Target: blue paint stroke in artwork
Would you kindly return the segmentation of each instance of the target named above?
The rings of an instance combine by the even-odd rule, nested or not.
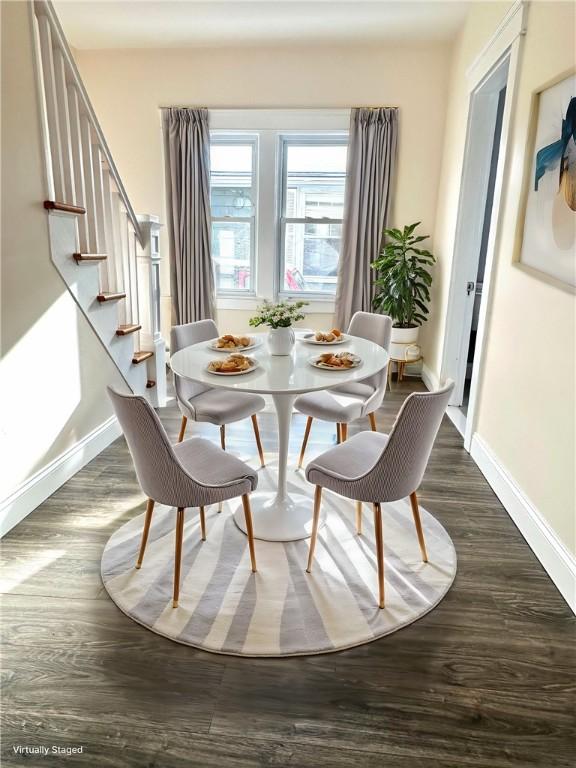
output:
[[[566,117],[562,120],[561,133],[560,138],[556,141],[539,150],[536,155],[536,161],[534,185],[535,192],[538,190],[539,181],[547,171],[554,170],[560,163],[559,182],[560,186],[562,183],[562,176],[568,169],[568,146],[571,138],[576,144],[576,97],[572,97],[569,103],[566,113]]]

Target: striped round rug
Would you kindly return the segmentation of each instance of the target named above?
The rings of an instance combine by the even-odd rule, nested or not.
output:
[[[172,609],[175,524],[175,510],[156,505],[142,569],[134,569],[144,520],[143,513],[123,526],[109,540],[102,556],[102,580],[111,598],[125,614],[150,630],[178,642],[213,652],[249,656],[287,656],[331,652],[370,642],[414,622],[437,605],[451,586],[456,570],[456,553],[448,533],[430,513],[420,509],[430,562],[423,564],[408,500],[383,505],[386,608],[377,608],[377,573],[371,508],[364,506],[363,535],[357,536],[354,528],[355,504],[325,491],[323,503],[327,524],[320,530],[312,574],[305,573],[309,540],[281,543],[255,540],[258,573],[251,574],[247,539],[235,524],[232,515],[238,501],[227,502],[220,514],[215,506],[207,509],[207,541],[200,541],[198,510],[187,509],[182,556],[182,573],[179,607]]]
[[[198,510],[187,509],[182,552],[182,574],[179,608],[172,608],[175,510],[156,505],[143,565],[139,571],[134,568],[144,521],[143,513],[126,524],[109,539],[102,557],[102,580],[111,598],[126,615],[145,627],[172,640],[209,651],[244,656],[288,656],[331,652],[373,641],[418,619],[437,605],[449,589],[456,573],[456,555],[450,536],[434,517],[421,508],[421,516],[430,562],[423,564],[408,500],[383,505],[386,608],[377,608],[377,582],[372,511],[365,505],[362,537],[354,532],[354,503],[325,491],[323,502],[326,524],[319,533],[312,573],[307,575],[308,540],[283,543],[255,540],[258,574],[251,573],[246,536],[236,527],[232,515],[238,502],[228,502],[219,514],[216,506],[206,509],[207,541],[200,541]],[[305,481],[296,473],[292,490],[304,490]]]

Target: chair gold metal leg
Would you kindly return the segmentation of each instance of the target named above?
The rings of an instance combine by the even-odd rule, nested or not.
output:
[[[306,570],[310,574],[312,565],[316,543],[321,505],[322,487],[317,485],[315,489],[312,533],[310,541],[309,556]]]
[[[173,599],[173,609],[178,606],[180,583],[181,560],[184,520],[184,508],[178,508],[177,515],[175,545],[175,561],[174,576]]]
[[[337,440],[337,444],[340,444],[341,442],[341,427],[340,423],[337,423],[336,426],[336,432]]]
[[[141,544],[139,554],[136,565],[136,569],[140,569],[142,564],[143,559],[147,543],[155,501],[151,499],[148,499]]]
[[[347,440],[348,432],[348,424],[346,423],[342,423],[341,426],[341,439],[343,443]]]
[[[375,416],[374,412],[370,412],[368,416],[369,416],[370,425],[372,431],[377,431],[377,428]]]
[[[221,425],[220,428],[220,437],[221,447],[224,451],[226,449],[225,440],[225,425]]]
[[[384,608],[384,565],[383,544],[382,521],[381,507],[380,503],[374,503],[374,523],[377,555],[378,573],[379,603],[378,602],[380,608]]]
[[[313,417],[308,417],[307,419],[300,455],[298,464],[298,468],[302,468],[304,458],[311,427],[313,421]]]
[[[260,435],[258,422],[256,414],[252,414],[251,418],[254,432],[256,443],[261,465],[263,467],[265,466],[264,455]]]
[[[244,494],[242,497],[242,501],[245,517],[248,541],[251,561],[251,569],[254,574],[257,570],[256,565],[252,519],[250,504],[248,495]]]
[[[412,492],[410,495],[410,500],[417,534],[423,562],[428,563],[428,558],[424,536],[420,518],[418,502],[416,492]]]
[[[182,418],[180,430],[178,440],[179,443],[183,441],[186,429],[187,424],[187,420],[188,420],[186,416],[182,416]]]
[[[205,517],[205,513],[204,506],[200,506],[199,509],[200,520],[201,528],[201,540],[204,541],[206,540],[206,532]]]
[[[362,502],[356,500],[356,524],[357,534],[360,535],[362,534]]]

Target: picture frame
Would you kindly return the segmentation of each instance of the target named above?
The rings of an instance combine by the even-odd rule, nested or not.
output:
[[[576,293],[576,206],[571,188],[568,192],[565,186],[576,184],[576,145],[572,138],[561,143],[563,125],[566,131],[566,117],[573,118],[576,105],[576,67],[566,71],[533,92],[525,157],[521,202],[518,219],[515,255],[515,264],[531,274],[571,293]],[[562,175],[560,163],[564,163]]]

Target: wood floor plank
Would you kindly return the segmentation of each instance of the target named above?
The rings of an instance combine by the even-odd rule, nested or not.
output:
[[[210,654],[171,642],[133,623],[108,599],[99,577],[100,557],[107,539],[121,524],[144,511],[145,505],[123,437],[116,441],[5,537],[3,544],[2,766],[36,765],[12,752],[15,744],[85,745],[84,756],[42,758],[41,766],[92,766],[118,768],[248,768],[270,766],[305,768],[381,768],[573,768],[576,690],[576,620],[475,465],[450,421],[444,419],[419,496],[421,504],[440,520],[455,541],[459,568],[453,587],[439,606],[413,625],[376,642],[336,654],[280,660],[251,660]],[[388,392],[377,419],[379,428],[389,431],[402,401],[410,391],[423,389],[422,383],[407,379]],[[250,420],[231,425],[227,433],[228,450],[253,458],[256,453]],[[335,443],[334,426],[317,422],[313,427],[307,452],[308,460]],[[262,413],[259,420],[264,451],[276,451],[277,432],[273,413]],[[159,413],[173,440],[178,435],[180,416],[173,402]],[[290,451],[295,465],[305,426],[305,417],[294,415]],[[189,433],[219,442],[218,430],[211,425],[189,425]],[[367,422],[350,425],[350,435],[369,427]]]
[[[295,669],[287,683],[283,670],[267,670],[265,681],[256,673],[248,683],[244,671],[227,669],[217,710],[210,729],[211,734],[241,734],[258,738],[272,732],[285,738],[331,745],[335,751],[341,746],[378,753],[403,755],[417,765],[429,758],[447,761],[457,753],[462,765],[473,765],[476,759],[498,763],[510,760],[524,766],[544,764],[552,753],[560,765],[568,765],[571,753],[566,736],[574,733],[566,717],[560,717],[558,711],[539,715],[538,719],[534,719],[533,703],[520,708],[516,698],[506,699],[496,698],[493,692],[472,691],[465,685],[452,685],[449,692],[441,686],[423,686],[416,690],[400,685],[378,687],[321,672],[300,674]],[[238,679],[239,674],[243,676],[242,688]]]
[[[105,768],[260,768],[271,766],[298,768],[349,768],[353,764],[363,768],[413,768],[419,765],[392,751],[375,753],[369,751],[327,747],[319,743],[302,742],[293,739],[288,742],[275,739],[274,734],[258,739],[242,735],[231,738],[224,736],[174,732],[167,728],[135,724],[129,742],[119,731],[96,722],[88,733],[79,721],[61,715],[54,721],[60,735],[56,736],[41,721],[37,722],[39,744],[52,743],[66,745],[82,742],[85,746],[84,756],[63,759],[54,757],[43,758],[39,765],[59,768],[63,765],[74,767],[90,765]],[[482,762],[474,758],[474,763],[460,762],[458,758],[439,761],[428,755],[425,764],[429,768],[459,768],[465,765],[472,765],[476,768],[508,768],[510,762]],[[2,764],[11,768],[32,763],[14,759],[12,755]],[[15,730],[24,713],[16,712],[10,714],[6,720],[15,722]],[[104,741],[107,747],[103,750],[101,746]]]

